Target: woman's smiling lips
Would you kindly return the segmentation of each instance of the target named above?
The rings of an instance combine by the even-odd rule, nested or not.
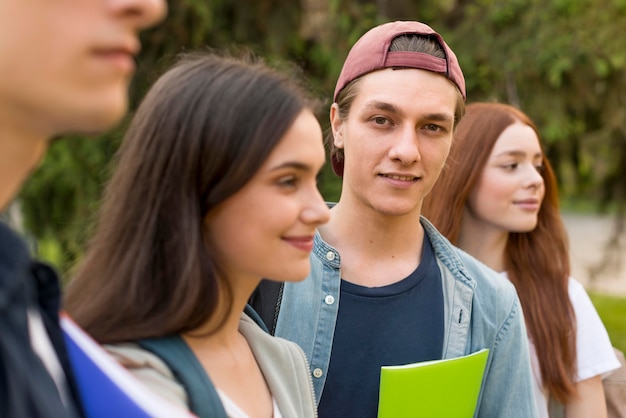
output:
[[[310,253],[313,248],[313,234],[308,236],[299,236],[283,237],[283,240],[296,248],[300,250],[305,251]]]
[[[518,200],[513,202],[516,206],[521,208],[521,209],[529,211],[536,211],[539,209],[540,205],[539,199],[531,198],[529,199]]]

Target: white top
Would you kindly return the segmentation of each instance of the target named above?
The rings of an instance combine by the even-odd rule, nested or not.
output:
[[[229,418],[250,418],[233,400],[229,398],[227,394],[218,388],[215,388],[221,400],[226,413]],[[274,398],[272,398],[273,406],[273,418],[282,418],[281,414]]]
[[[587,293],[581,283],[570,277],[568,287],[569,297],[576,316],[577,331],[576,335],[577,375],[576,382],[588,379],[592,377],[605,374],[620,367],[620,364],[614,352],[607,332]],[[540,418],[548,418],[548,395],[543,386],[536,350],[529,338],[529,347],[533,372],[535,379],[535,396]]]

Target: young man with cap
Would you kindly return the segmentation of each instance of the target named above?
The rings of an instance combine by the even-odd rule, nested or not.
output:
[[[134,57],[139,51],[138,31],[159,22],[165,16],[166,2],[160,0],[0,0],[0,212],[6,209],[24,181],[42,158],[52,137],[68,132],[98,132],[111,127],[121,119],[127,108],[127,90],[134,68]],[[0,222],[0,417],[21,418],[52,417],[74,417],[82,415],[64,347],[64,342],[58,322],[60,291],[57,277],[49,267],[31,260],[25,243],[5,225]]]
[[[311,275],[301,283],[286,283],[279,289],[260,287],[252,301],[274,334],[299,343],[309,358],[321,416],[376,417],[380,367],[466,355],[487,347],[490,351],[476,413],[477,417],[536,417],[525,326],[519,301],[512,285],[471,257],[452,246],[426,219],[420,217],[422,202],[443,169],[452,142],[454,129],[464,112],[465,82],[457,58],[438,33],[418,22],[392,22],[370,29],[351,49],[338,80],[330,113],[332,135],[329,142],[334,172],[344,178],[340,200],[331,210],[331,221],[319,229],[311,259]]]

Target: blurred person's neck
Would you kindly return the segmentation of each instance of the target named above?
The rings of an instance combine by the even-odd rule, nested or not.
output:
[[[15,127],[5,121],[0,121],[0,211],[5,210],[8,206],[13,198],[17,195],[22,185],[37,166],[45,154],[48,144],[48,139],[42,135],[31,134]]]

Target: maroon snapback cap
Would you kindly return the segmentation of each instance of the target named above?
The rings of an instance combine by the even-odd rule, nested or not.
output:
[[[466,97],[465,82],[464,77],[456,56],[440,35],[427,25],[419,22],[411,21],[396,21],[383,24],[373,28],[364,34],[352,47],[344,63],[335,88],[333,99],[336,100],[337,94],[349,83],[359,77],[374,71],[390,67],[416,68],[430,71],[444,75],[454,83],[465,99]],[[411,34],[418,35],[429,35],[435,37],[444,50],[446,58],[439,58],[425,53],[398,51],[389,53],[389,48],[393,40],[398,36]]]
[[[465,100],[466,98],[465,80],[456,56],[440,35],[427,25],[416,21],[395,21],[380,25],[369,30],[354,44],[345,60],[334,91],[333,101],[336,101],[338,93],[347,85],[355,79],[371,72],[390,67],[411,68],[420,69],[442,74],[455,84]],[[389,48],[393,40],[400,35],[427,35],[435,38],[444,50],[446,58],[440,58],[427,54],[418,52],[398,51],[390,52]],[[343,176],[343,162],[333,157],[331,162],[333,170],[339,176]]]

